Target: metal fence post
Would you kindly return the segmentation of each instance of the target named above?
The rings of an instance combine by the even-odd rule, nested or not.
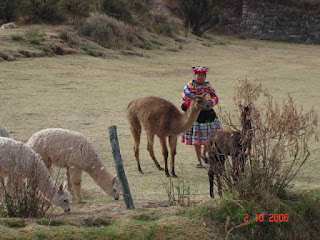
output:
[[[127,209],[135,209],[128,182],[126,176],[120,152],[120,149],[117,134],[117,127],[115,126],[111,126],[109,127],[108,127],[113,156],[115,163],[117,174],[122,190],[123,196],[125,203]]]

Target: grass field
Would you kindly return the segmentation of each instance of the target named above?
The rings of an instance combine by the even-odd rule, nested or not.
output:
[[[169,182],[164,173],[156,169],[146,149],[146,138],[143,132],[141,146],[141,166],[145,173],[141,175],[137,170],[132,148],[133,142],[126,116],[126,108],[129,102],[139,97],[150,96],[157,96],[167,99],[179,107],[182,88],[192,77],[191,65],[206,65],[212,69],[207,76],[219,95],[221,108],[226,111],[236,111],[233,101],[234,87],[238,79],[260,80],[279,102],[289,92],[297,104],[307,110],[314,108],[316,112],[320,113],[320,46],[261,41],[255,40],[222,39],[228,44],[222,45],[210,44],[209,40],[197,39],[191,36],[180,51],[166,50],[166,46],[158,50],[150,50],[143,53],[147,57],[125,56],[115,51],[107,58],[97,58],[86,55],[74,55],[26,59],[10,62],[0,62],[0,124],[8,128],[13,138],[26,142],[32,134],[44,128],[57,127],[64,128],[80,132],[87,136],[94,144],[105,165],[115,172],[107,128],[112,125],[117,125],[121,152],[134,201],[141,203],[168,200],[164,184]],[[176,162],[176,173],[185,184],[191,188],[191,200],[209,201],[209,189],[206,169],[195,169],[196,157],[192,147],[178,143]],[[122,198],[119,203],[106,196],[102,192],[89,176],[83,173],[83,186],[84,198],[89,202],[84,205],[73,204],[74,213],[79,215],[94,212],[99,212],[119,204],[123,207]],[[298,189],[319,189],[319,173],[320,168],[319,159],[310,165],[306,165],[296,183]],[[155,141],[155,153],[161,165],[163,166],[159,141]],[[11,41],[2,36],[1,41]],[[170,47],[176,47],[173,42]]]

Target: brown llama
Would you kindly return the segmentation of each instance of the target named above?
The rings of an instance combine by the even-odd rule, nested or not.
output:
[[[224,166],[226,158],[229,155],[232,159],[232,167],[233,171],[232,175],[235,182],[236,182],[239,176],[239,169],[244,173],[245,164],[248,154],[251,149],[252,132],[251,117],[251,111],[252,107],[250,103],[248,106],[244,107],[240,105],[242,131],[228,131],[218,130],[211,132],[206,145],[207,150],[209,159],[209,168],[208,172],[210,187],[210,197],[214,198],[213,188],[214,184],[214,176],[216,176],[217,185],[218,189],[218,194],[222,197],[222,188],[221,179],[225,172],[225,166]]]
[[[170,177],[167,164],[168,158],[168,151],[166,141],[167,136],[170,148],[171,164],[170,163],[172,177],[177,177],[175,173],[174,166],[176,152],[177,140],[178,135],[183,132],[192,127],[198,116],[201,110],[210,110],[210,103],[204,99],[203,95],[198,95],[193,97],[189,108],[185,113],[181,113],[173,104],[166,100],[161,98],[151,96],[137,99],[129,103],[128,108],[128,118],[134,140],[134,152],[139,172],[143,174],[140,164],[139,155],[139,150],[141,130],[141,126],[143,126],[147,136],[148,143],[147,148],[154,163],[159,170],[163,170],[155,157],[153,147],[155,134],[159,137],[162,150],[162,154],[164,159],[165,173],[167,177]]]

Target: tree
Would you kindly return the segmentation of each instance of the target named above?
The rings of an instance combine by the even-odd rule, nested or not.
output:
[[[192,32],[193,33],[198,36],[202,36],[203,32],[209,29],[218,23],[219,19],[218,17],[221,10],[220,4],[218,0],[180,0],[180,5],[179,9],[181,14],[184,19],[184,26],[187,31],[191,28]]]
[[[90,13],[95,5],[98,1],[99,0],[64,0],[63,3],[64,9],[65,9],[67,13],[71,15],[73,21],[75,21],[82,18],[86,18],[90,16]]]
[[[18,4],[17,5],[17,0],[0,0],[0,20],[2,19],[8,21],[13,21],[16,19]]]

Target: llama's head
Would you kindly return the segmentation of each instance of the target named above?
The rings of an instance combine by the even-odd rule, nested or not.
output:
[[[61,184],[58,190],[56,190],[52,200],[54,204],[55,204],[61,207],[64,211],[64,212],[68,212],[71,210],[70,206],[72,202],[72,197],[69,191]]]
[[[119,182],[117,175],[115,175],[112,180],[112,196],[113,196],[115,200],[118,200],[119,199],[121,190]]]
[[[209,101],[205,100],[204,95],[207,93],[200,95],[196,95],[192,97],[191,98],[192,102],[191,100],[191,106],[196,109],[199,110],[209,110],[211,109],[211,105]]]

